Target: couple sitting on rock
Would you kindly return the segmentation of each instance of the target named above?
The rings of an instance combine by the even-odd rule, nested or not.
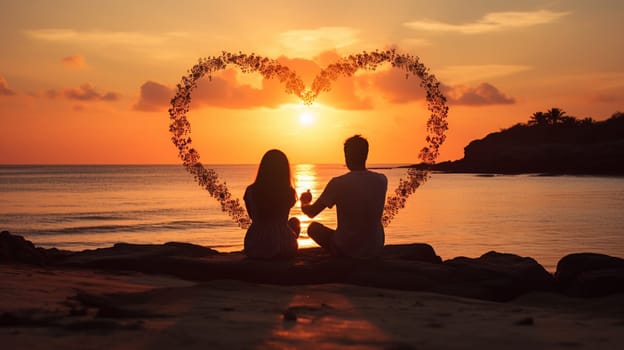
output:
[[[360,258],[371,258],[380,254],[384,244],[384,232],[381,220],[387,188],[387,179],[385,175],[367,170],[366,163],[368,152],[368,141],[363,137],[356,135],[346,140],[344,146],[345,162],[350,172],[331,179],[318,199],[312,204],[312,196],[309,190],[301,195],[301,211],[311,219],[326,208],[337,207],[337,229],[333,230],[317,222],[312,222],[308,228],[308,234],[314,241],[333,255]],[[249,258],[264,259],[287,259],[295,257],[298,248],[297,239],[300,232],[300,222],[296,217],[288,219],[289,212],[296,202],[297,194],[292,184],[289,162],[285,154],[278,150],[270,150],[262,157],[255,182],[247,187],[244,197],[245,204],[252,223],[245,236],[244,252]]]

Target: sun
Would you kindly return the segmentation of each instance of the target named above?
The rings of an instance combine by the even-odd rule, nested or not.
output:
[[[312,112],[308,110],[303,110],[299,115],[299,123],[303,126],[309,126],[313,124],[315,120],[315,116]]]

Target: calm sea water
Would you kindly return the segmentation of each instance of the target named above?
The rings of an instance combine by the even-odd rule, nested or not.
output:
[[[553,271],[559,258],[569,253],[589,251],[624,257],[624,178],[610,177],[546,177],[525,175],[488,177],[469,174],[433,174],[430,180],[416,192],[386,230],[386,244],[425,242],[431,244],[444,259],[460,256],[476,257],[491,250],[534,257],[548,269]],[[117,242],[146,243],[162,243],[170,241],[185,241],[212,247],[222,251],[241,250],[245,232],[220,211],[218,204],[194,182],[180,165],[151,166],[99,166],[0,166],[0,229],[25,236],[39,246],[75,250],[90,249],[109,246]],[[299,193],[309,188],[317,198],[329,179],[346,171],[343,165],[302,165],[293,165],[294,182]],[[213,166],[226,182],[232,193],[241,199],[245,187],[254,180],[256,165]],[[394,188],[404,173],[404,169],[381,169],[389,178],[389,191]],[[335,227],[335,210],[326,210],[316,219]],[[304,230],[309,222],[295,206],[291,214],[302,219]],[[315,245],[303,234],[300,240],[300,247]]]

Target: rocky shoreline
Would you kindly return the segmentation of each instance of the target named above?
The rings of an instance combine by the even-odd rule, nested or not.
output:
[[[337,283],[390,289],[428,292],[493,301],[508,301],[530,292],[546,292],[575,297],[601,297],[624,292],[624,259],[596,253],[580,253],[567,255],[558,262],[556,272],[551,274],[533,258],[491,251],[477,258],[458,257],[443,261],[430,245],[421,243],[385,246],[382,258],[375,260],[359,260],[331,257],[319,248],[302,249],[293,261],[262,261],[247,259],[241,252],[221,253],[212,249],[187,243],[174,242],[158,245],[146,245],[119,243],[112,247],[76,252],[40,248],[22,237],[3,231],[0,235],[0,263],[21,264],[59,268],[78,268],[114,271],[132,271],[155,275],[167,275],[190,281],[203,282],[225,279],[256,283],[282,285],[303,285]]]
[[[624,156],[624,113],[618,112],[606,120],[597,122],[590,119],[580,120],[573,117],[565,116],[563,111],[556,107],[545,113],[537,112],[527,124],[520,123],[506,129],[488,134],[484,138],[471,141],[464,149],[464,157],[458,160],[444,162],[432,165],[422,164],[413,167],[452,173],[517,174],[589,175],[610,176],[624,176],[624,164],[621,160]]]

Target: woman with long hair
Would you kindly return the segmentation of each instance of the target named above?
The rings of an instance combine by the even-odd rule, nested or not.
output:
[[[252,222],[246,233],[244,244],[244,252],[249,258],[264,259],[286,259],[294,257],[298,248],[297,240],[300,230],[299,222],[297,218],[288,219],[290,209],[294,206],[297,196],[292,184],[290,166],[286,156],[281,150],[273,149],[265,153],[260,163],[255,181],[247,187],[244,197],[246,208]]]

